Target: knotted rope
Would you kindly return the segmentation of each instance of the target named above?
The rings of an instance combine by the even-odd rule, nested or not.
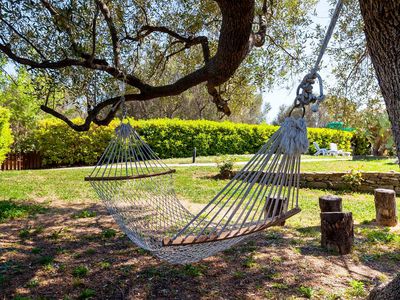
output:
[[[325,96],[323,92],[323,84],[322,79],[318,72],[319,66],[321,62],[330,40],[333,34],[334,29],[338,19],[343,6],[342,0],[338,0],[335,10],[332,17],[326,34],[322,42],[318,56],[314,66],[309,73],[305,75],[303,79],[299,85],[296,92],[296,97],[292,108],[289,114],[289,117],[295,108],[301,108],[303,111],[303,118],[305,113],[305,106],[313,102],[312,109],[313,112],[317,112],[319,107],[320,103],[324,100]],[[318,78],[319,86],[319,95],[313,94],[313,85]]]

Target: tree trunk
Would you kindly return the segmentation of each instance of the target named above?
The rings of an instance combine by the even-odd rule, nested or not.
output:
[[[364,31],[366,36],[367,46],[372,62],[374,66],[383,97],[385,101],[388,114],[392,125],[392,129],[396,144],[397,155],[400,161],[400,62],[400,0],[359,0],[361,11],[365,23]]]
[[[400,272],[392,281],[385,285],[382,285],[377,287],[373,289],[367,299],[370,300],[396,300],[400,299]]]
[[[323,212],[341,212],[342,210],[342,198],[338,196],[332,195],[327,195],[319,197],[319,205],[322,213]]]
[[[396,198],[396,194],[394,190],[386,189],[375,189],[374,194],[376,214],[376,221],[378,225],[389,226],[397,226]]]
[[[354,237],[353,223],[352,212],[325,212],[320,214],[321,218],[321,246],[329,250],[337,252],[342,255],[350,253],[352,248]]]

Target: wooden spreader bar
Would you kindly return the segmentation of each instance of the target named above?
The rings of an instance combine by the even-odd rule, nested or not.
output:
[[[85,177],[84,180],[87,181],[112,181],[127,180],[144,178],[160,176],[168,174],[174,173],[177,171],[174,169],[169,170],[164,172],[149,174],[145,174],[130,176],[121,176],[101,177]]]
[[[247,235],[256,232],[260,231],[272,226],[280,224],[283,221],[293,216],[302,210],[299,208],[294,208],[277,218],[272,219],[272,221],[258,225],[254,225],[244,228],[226,231],[223,232],[218,235],[217,234],[207,235],[201,235],[198,237],[195,235],[176,237],[178,238],[173,239],[169,237],[165,237],[162,242],[162,246],[166,247],[171,246],[182,246],[203,243],[218,241],[224,240]]]

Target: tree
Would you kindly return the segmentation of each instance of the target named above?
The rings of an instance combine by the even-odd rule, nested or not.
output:
[[[118,81],[124,81],[131,87],[126,95],[126,101],[145,101],[156,98],[177,95],[199,84],[204,84],[218,110],[229,115],[230,110],[226,101],[218,91],[218,87],[226,82],[241,68],[255,71],[248,73],[252,83],[262,86],[284,76],[294,68],[302,69],[307,60],[300,59],[310,32],[304,27],[311,22],[306,15],[317,1],[311,0],[256,1],[252,0],[184,0],[171,2],[166,0],[119,0],[107,2],[103,0],[83,1],[10,1],[1,2],[0,21],[4,24],[0,29],[0,51],[11,60],[30,67],[33,73],[46,73],[54,83],[76,93],[73,97],[81,109],[85,108],[87,114],[84,124],[76,124],[45,102],[41,109],[65,121],[76,130],[87,130],[92,122],[102,125],[110,122],[121,102],[117,88],[106,93],[99,88],[97,97],[87,97],[94,94],[93,78],[97,78],[98,87]],[[359,8],[355,4],[357,0],[346,0],[348,16],[362,16],[362,18],[352,18],[347,22],[357,35],[363,28],[366,38],[366,52],[365,43],[353,38],[355,50],[343,62],[355,62],[356,67],[362,66],[363,57],[369,56],[375,69],[381,91],[386,104],[397,146],[397,152],[400,157],[400,126],[398,122],[400,115],[400,79],[399,34],[400,2],[396,0],[358,0]],[[159,84],[158,80],[162,75],[169,62],[184,55],[189,55],[193,64],[181,68],[188,69],[184,76],[170,79],[167,84]],[[345,26],[341,26],[343,37],[351,35]],[[355,73],[350,65],[350,76]]]
[[[63,120],[75,130],[87,130],[92,122],[101,125],[109,123],[121,103],[116,81],[125,81],[129,87],[125,97],[126,101],[145,101],[157,98],[177,95],[202,83],[206,88],[218,110],[228,115],[231,113],[228,104],[219,91],[219,87],[228,81],[240,67],[245,70],[256,70],[256,72],[245,72],[253,84],[263,86],[302,63],[299,58],[304,46],[295,42],[306,39],[307,32],[296,30],[310,22],[305,13],[315,5],[316,0],[294,1],[290,0],[280,1],[228,0],[206,1],[185,0],[172,2],[166,0],[72,1],[29,1],[17,2],[9,0],[1,3],[0,51],[12,61],[29,67],[34,75],[45,75],[52,80],[53,86],[60,86],[74,94],[78,106],[87,110],[84,124],[75,124],[46,100],[41,109]],[[186,56],[190,57],[191,65],[181,65],[183,76],[159,80],[172,62]],[[102,87],[108,86],[114,86],[106,93]],[[267,48],[256,50],[268,41]]]
[[[10,113],[10,125],[14,138],[14,143],[12,146],[12,151],[19,152],[27,150],[31,150],[32,145],[27,145],[26,143],[30,132],[35,128],[36,122],[40,117],[40,103],[37,99],[37,94],[26,69],[20,68],[18,71],[17,76],[13,76],[9,75],[4,77],[4,82],[2,90],[0,90],[0,105],[9,109]]]
[[[328,122],[332,120],[332,118],[327,111],[323,105],[321,105],[316,113],[312,112],[311,110],[307,109],[305,111],[304,117],[307,123],[307,126],[312,127],[324,127]],[[292,109],[292,105],[286,105],[282,104],[279,108],[278,114],[273,121],[272,124],[276,125],[280,125],[289,114]],[[292,116],[297,118],[302,116],[302,110],[297,109],[292,112]]]
[[[360,0],[360,5],[361,11],[364,21],[364,28],[367,44],[368,51],[375,69],[382,95],[385,101],[388,114],[392,125],[392,129],[396,143],[397,149],[397,154],[400,160],[400,103],[399,99],[400,91],[400,55],[399,51],[400,47],[400,1],[394,0],[379,1],[369,0]]]

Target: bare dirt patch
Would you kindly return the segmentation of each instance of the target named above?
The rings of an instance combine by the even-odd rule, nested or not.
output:
[[[319,234],[306,236],[289,227],[273,229],[260,235],[256,238],[196,264],[181,266],[175,266],[162,262],[132,244],[128,239],[117,227],[102,205],[98,203],[70,203],[59,201],[51,201],[46,212],[26,219],[9,221],[0,224],[0,299],[12,299],[17,296],[52,299],[214,299],[286,299],[290,297],[305,297],[307,289],[318,299],[360,298],[378,281],[392,277],[400,266],[400,262],[392,259],[376,261],[362,261],[358,252],[345,256],[337,256],[326,252],[319,247]],[[363,287],[360,291],[354,290],[351,282],[360,282]],[[203,205],[186,203],[194,211],[200,210]]]

